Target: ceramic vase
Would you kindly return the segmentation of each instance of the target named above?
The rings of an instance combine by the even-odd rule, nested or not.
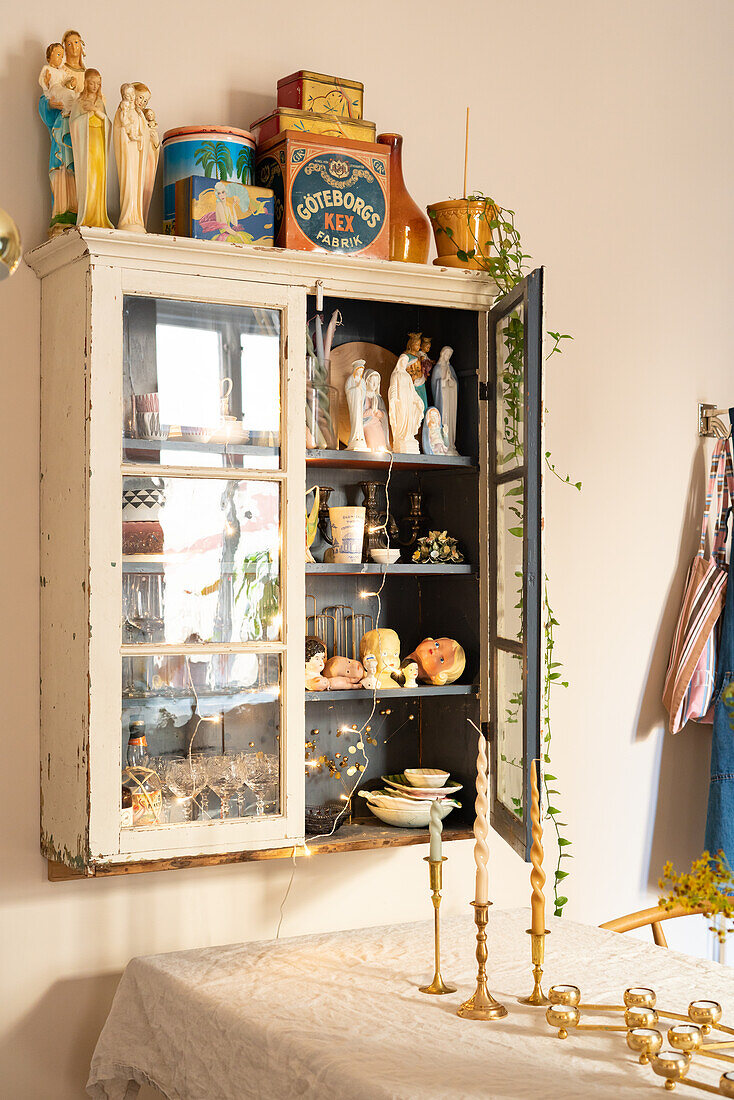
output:
[[[427,207],[431,219],[438,256],[433,261],[434,265],[486,270],[486,264],[479,259],[459,260],[457,251],[467,252],[474,250],[489,257],[492,238],[490,222],[497,214],[496,208],[482,199],[475,200],[459,199],[440,202]],[[446,229],[451,229],[453,236],[447,236]]]
[[[383,134],[378,136],[377,142],[390,148],[389,174],[390,186],[390,246],[389,259],[393,261],[427,263],[430,249],[430,228],[428,220],[408,192],[404,183],[402,165],[402,136],[397,134]]]

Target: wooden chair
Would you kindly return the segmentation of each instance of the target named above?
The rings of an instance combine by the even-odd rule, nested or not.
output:
[[[684,916],[701,914],[705,911],[699,908],[695,909],[687,909],[682,906],[677,906],[670,910],[666,910],[661,907],[653,907],[623,916],[601,924],[600,928],[623,933],[645,926],[650,925],[654,942],[657,946],[668,947],[667,942],[660,922]]]

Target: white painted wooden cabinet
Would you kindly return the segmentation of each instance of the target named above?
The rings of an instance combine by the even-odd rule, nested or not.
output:
[[[463,463],[456,468],[395,458],[395,500],[424,475],[435,502],[465,534],[471,566],[459,578],[424,579],[416,568],[385,582],[384,603],[400,621],[430,630],[430,614],[415,607],[444,606],[467,636],[467,677],[450,696],[397,699],[421,714],[411,743],[382,737],[374,775],[421,756],[426,761],[452,706],[462,725],[448,765],[471,785],[475,749],[464,719],[489,720],[488,674],[493,634],[486,629],[490,595],[489,447],[494,446],[492,372],[487,369],[493,283],[479,273],[267,249],[237,248],[169,237],[74,229],[30,252],[25,259],[41,279],[42,319],[41,374],[41,714],[42,850],[54,868],[91,875],[285,854],[304,839],[304,742],[317,704],[326,719],[346,720],[366,699],[309,699],[303,690],[306,590],[330,581],[304,569],[304,506],[307,483],[305,408],[306,323],[317,293],[349,315],[354,333],[380,344],[380,322],[396,333],[420,320],[434,328],[437,342],[457,344],[465,361],[459,384],[466,387]],[[156,803],[132,825],[121,811],[127,739],[143,722],[156,776],[172,755],[262,752],[278,761],[277,776],[252,804],[252,790],[219,777],[192,801],[169,783],[166,813],[155,814]],[[359,460],[309,459],[308,484],[325,483],[320,471],[359,482]],[[357,823],[342,833],[342,846],[367,847],[394,841]],[[469,835],[471,787],[454,834]],[[422,839],[393,829],[397,844]]]

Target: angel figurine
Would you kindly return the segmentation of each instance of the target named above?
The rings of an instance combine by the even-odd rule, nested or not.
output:
[[[365,360],[358,360],[353,363],[352,371],[345,384],[345,394],[349,412],[350,426],[350,436],[346,448],[353,451],[367,451],[367,443],[364,436],[363,419],[363,412],[366,395],[366,384],[364,378]]]
[[[391,376],[388,395],[389,407],[389,416],[393,439],[393,452],[419,454],[419,446],[415,437],[420,428],[425,407],[414,385],[408,369],[409,359],[404,352],[398,359]]]
[[[70,114],[70,127],[75,171],[78,206],[77,224],[113,229],[107,213],[106,196],[107,167],[110,125],[106,112],[100,72],[95,69],[89,68],[85,70],[83,91],[75,101]]]

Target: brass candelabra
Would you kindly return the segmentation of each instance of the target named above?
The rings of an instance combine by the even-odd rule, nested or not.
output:
[[[488,918],[489,901],[482,903],[473,901],[475,923],[477,928],[477,940],[476,957],[478,965],[477,985],[474,994],[458,1008],[457,1013],[461,1018],[479,1020],[495,1020],[507,1016],[507,1009],[492,996],[487,986],[486,966],[488,955],[486,929]]]
[[[543,972],[545,937],[551,933],[547,929],[541,933],[536,933],[528,928],[527,932],[531,937],[531,953],[533,970],[534,988],[529,996],[518,999],[520,1003],[535,1006],[546,1006],[551,1003],[543,992],[541,985]]]
[[[441,901],[442,877],[442,865],[447,857],[442,857],[438,860],[433,860],[429,857],[423,859],[429,864],[430,880],[430,886],[434,911],[434,977],[429,985],[419,987],[421,993],[440,995],[455,992],[457,987],[445,983],[442,977],[440,967],[440,920],[439,913]]]

